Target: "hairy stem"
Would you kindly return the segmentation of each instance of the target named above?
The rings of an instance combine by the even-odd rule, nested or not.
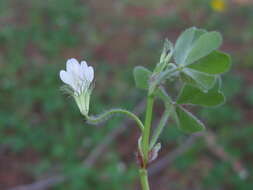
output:
[[[141,130],[142,131],[144,130],[144,126],[140,119],[133,113],[127,110],[122,109],[118,108],[116,109],[112,109],[105,112],[99,115],[95,116],[86,116],[87,122],[91,124],[98,124],[106,120],[112,116],[112,115],[117,114],[124,114],[131,118],[132,119],[136,122],[138,126]]]

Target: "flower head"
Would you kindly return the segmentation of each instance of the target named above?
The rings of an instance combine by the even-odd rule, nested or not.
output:
[[[212,0],[211,3],[211,5],[213,9],[214,10],[218,12],[224,12],[226,8],[226,5],[225,0]]]
[[[92,66],[88,66],[86,62],[85,61],[81,61],[80,65],[79,63],[76,59],[72,58],[68,60],[67,59],[66,67],[66,71],[61,69],[60,74],[60,78],[69,88],[70,86],[71,94],[74,98],[82,114],[86,116],[88,115],[89,107],[90,96],[92,89],[92,88],[91,84],[94,78],[94,70]]]

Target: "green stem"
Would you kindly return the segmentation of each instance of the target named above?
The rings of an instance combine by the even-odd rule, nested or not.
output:
[[[165,72],[149,87],[149,90],[147,98],[146,114],[145,117],[144,129],[142,132],[141,149],[143,149],[139,151],[141,151],[143,164],[141,169],[139,169],[140,177],[142,188],[142,190],[147,190],[151,189],[149,187],[147,170],[146,170],[149,160],[148,156],[149,156],[150,145],[149,147],[150,130],[152,121],[152,116],[154,101],[154,93],[156,89],[162,80],[163,80],[169,75],[176,71],[180,70],[180,68],[176,68]],[[166,111],[166,115],[163,120],[161,126],[155,136],[155,138],[152,143],[156,142],[156,141],[160,134],[167,120],[169,112],[167,113]],[[164,101],[165,99],[167,99],[171,100],[168,98],[166,93],[162,93]]]
[[[134,120],[137,123],[138,127],[142,130],[140,131],[144,131],[144,126],[140,119],[137,116],[131,112],[130,111],[118,108],[116,109],[112,109],[105,112],[97,116],[86,116],[87,122],[91,124],[98,124],[106,120],[112,116],[114,114],[124,114],[128,116]]]
[[[147,170],[145,169],[139,169],[140,180],[141,182],[142,190],[150,190],[149,186],[148,177]]]
[[[159,137],[165,126],[167,122],[172,108],[168,108],[170,107],[166,108],[157,127],[155,130],[154,134],[151,140],[150,147],[149,149],[152,149],[155,145],[156,144]]]
[[[145,125],[142,137],[142,149],[144,158],[144,163],[145,167],[148,161],[149,145],[150,128],[151,128],[152,115],[153,109],[154,99],[153,95],[151,95],[149,94],[147,98],[146,116],[145,117]]]

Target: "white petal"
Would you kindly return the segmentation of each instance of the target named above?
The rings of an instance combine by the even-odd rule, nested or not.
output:
[[[66,68],[67,72],[70,72],[74,74],[78,74],[80,69],[80,67],[79,62],[74,58],[69,59],[67,61]]]
[[[71,74],[72,73],[69,73],[63,70],[61,70],[60,73],[60,77],[63,82],[71,87],[74,91],[78,91],[79,88],[77,82],[76,82]]]
[[[81,69],[86,70],[88,66],[86,61],[81,61]]]
[[[92,66],[89,66],[85,72],[86,77],[89,82],[92,82],[94,78],[94,70]]]
[[[85,72],[88,68],[88,66],[86,62],[87,61],[81,61],[80,72],[81,79],[84,80],[86,78],[85,73]]]
[[[60,79],[66,84],[71,85],[72,83],[72,79],[71,75],[64,70],[61,70],[60,73]]]

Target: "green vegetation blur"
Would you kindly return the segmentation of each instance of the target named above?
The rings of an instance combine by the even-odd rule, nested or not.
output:
[[[192,26],[221,32],[224,40],[222,50],[231,54],[233,67],[230,72],[224,75],[224,92],[227,98],[226,104],[218,108],[195,110],[207,126],[208,130],[215,134],[217,142],[227,153],[242,165],[248,173],[248,178],[241,178],[235,170],[230,162],[211,153],[202,139],[196,141],[188,151],[177,157],[173,164],[167,165],[156,175],[151,177],[151,187],[157,190],[172,189],[176,190],[201,189],[224,189],[246,190],[253,189],[252,170],[253,148],[253,71],[253,3],[245,0],[222,1],[196,0],[145,0],[141,1],[127,0],[28,0],[24,1],[14,0],[1,0],[0,5],[0,189],[6,189],[20,185],[33,183],[42,176],[59,173],[70,176],[70,180],[55,185],[50,189],[60,190],[71,189],[75,190],[84,189],[109,190],[116,189],[135,189],[139,187],[137,168],[135,160],[136,143],[139,136],[138,130],[131,125],[112,142],[93,167],[81,167],[83,161],[95,147],[104,142],[105,136],[121,125],[125,118],[117,117],[100,126],[90,126],[86,124],[72,98],[65,95],[60,91],[61,82],[59,78],[59,70],[64,69],[66,60],[73,57],[79,60],[85,60],[95,68],[95,87],[91,99],[90,114],[98,114],[110,107],[120,107],[132,110],[141,101],[145,93],[135,88],[132,72],[134,66],[141,65],[153,68],[159,59],[165,37],[174,42],[181,31]],[[178,147],[188,136],[178,130],[170,120],[161,138],[162,150],[161,156],[169,153]],[[155,117],[160,117],[162,108],[158,101]]]

